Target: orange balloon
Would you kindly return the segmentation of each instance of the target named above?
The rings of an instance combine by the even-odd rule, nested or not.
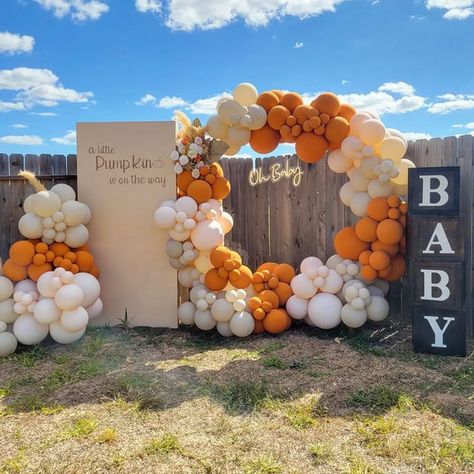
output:
[[[406,270],[406,261],[403,255],[398,254],[392,259],[391,264],[392,268],[390,273],[385,279],[390,282],[393,282],[398,280],[405,274]]]
[[[268,272],[273,272],[277,266],[279,264],[272,262],[265,262],[258,267],[257,272],[263,272],[266,270],[270,271]]]
[[[388,218],[392,219],[396,219],[395,220],[400,218],[401,214],[398,208],[390,208],[388,212]]]
[[[219,268],[223,266],[225,261],[232,258],[232,251],[224,246],[219,246],[210,251],[209,257],[210,261],[214,267]]]
[[[380,251],[374,251],[370,256],[369,260],[369,264],[376,270],[382,270],[386,268],[390,265],[391,259],[390,261],[390,257],[386,252]]]
[[[290,285],[284,282],[280,282],[277,288],[274,290],[278,296],[280,304],[280,306],[284,306],[288,300],[293,294],[293,292]]]
[[[378,197],[371,200],[368,205],[368,216],[377,221],[381,221],[387,218],[389,209],[389,206],[386,198],[382,197]]]
[[[80,271],[89,273],[91,270],[94,264],[94,259],[91,253],[87,251],[83,250],[81,250],[76,252],[76,263]]]
[[[270,153],[272,151],[278,146],[280,139],[280,133],[272,128],[267,124],[262,128],[258,130],[254,130],[251,132],[250,145],[252,149],[259,153],[264,154]]]
[[[192,172],[188,170],[184,170],[184,171],[176,176],[176,184],[180,191],[181,191],[186,194],[189,185],[195,180],[192,176]]]
[[[248,307],[253,311],[259,308],[260,308],[262,302],[260,298],[256,296],[254,296],[249,299],[247,303]]]
[[[280,282],[284,282],[289,284],[296,274],[295,270],[292,266],[292,265],[285,263],[281,263],[276,266],[273,270],[274,275],[277,276]]]
[[[210,165],[210,172],[217,177],[217,176],[222,177],[224,177],[224,172],[222,167],[219,163],[215,162]]]
[[[265,312],[263,308],[260,307],[256,309],[252,313],[255,319],[260,321],[264,319],[267,313]]]
[[[286,311],[282,309],[274,309],[269,312],[263,321],[263,325],[266,331],[272,334],[277,334],[282,332],[287,329],[289,322],[289,317]]]
[[[4,276],[10,279],[11,281],[16,282],[23,280],[27,278],[27,267],[25,266],[18,265],[13,262],[11,258],[6,260],[3,266],[3,272]]]
[[[49,249],[54,252],[56,256],[58,256],[63,257],[66,253],[70,251],[70,249],[66,244],[62,243],[57,243],[55,242],[49,246]]]
[[[321,94],[315,99],[311,102],[311,106],[317,109],[322,113],[325,113],[332,117],[336,116],[340,109],[340,102],[337,96],[329,91],[325,93]]]
[[[368,250],[366,250],[360,253],[358,261],[363,265],[369,265],[369,262],[370,256],[372,253],[372,251]]]
[[[279,99],[280,101],[284,94],[286,93],[281,90],[273,90],[270,92],[273,92]]]
[[[48,251],[48,246],[47,244],[43,242],[40,242],[35,245],[35,249],[37,253],[44,254]]]
[[[393,208],[397,208],[400,206],[401,202],[400,198],[395,193],[387,198],[387,202],[390,207]]]
[[[402,202],[399,207],[400,212],[403,214],[407,214],[408,208],[408,206],[406,202]]]
[[[385,244],[377,240],[373,242],[372,241],[371,248],[373,251],[383,251],[385,252],[392,257],[396,255],[398,253],[399,249],[399,245],[395,244],[396,245],[391,245]]]
[[[374,280],[377,278],[378,274],[376,270],[369,265],[363,265],[360,271],[360,275],[365,279],[369,281]]]
[[[261,334],[265,332],[265,327],[264,329],[263,321],[259,320],[256,320],[255,322],[255,326],[253,332],[253,334],[257,334],[255,335]]]
[[[277,105],[270,110],[268,114],[267,121],[269,126],[275,130],[279,130],[286,122],[287,117],[290,115],[290,111],[286,107],[282,105]]]
[[[212,198],[219,200],[225,199],[229,195],[231,190],[231,186],[230,181],[225,178],[221,176],[217,176],[214,183],[211,185],[212,191]]]
[[[278,308],[279,304],[279,298],[275,291],[269,290],[265,290],[260,293],[259,292],[259,297],[263,303],[264,302],[270,303],[273,309],[274,309]]]
[[[30,242],[26,240],[21,240],[16,242],[10,247],[9,254],[11,261],[17,265],[25,266],[31,263],[35,254],[35,246]]]
[[[77,264],[72,264],[70,270],[73,274],[75,274],[79,272],[79,268]]]
[[[381,242],[389,245],[393,245],[399,243],[403,236],[403,227],[398,221],[390,219],[385,219],[379,223],[377,227],[377,237]]]
[[[352,117],[356,113],[356,109],[352,106],[348,104],[341,104],[338,114],[338,115],[343,117],[348,121],[350,121]]]
[[[293,92],[286,92],[288,93],[284,94],[280,101],[281,105],[285,106],[290,112],[291,113],[299,106],[303,104],[303,100],[301,96],[297,93]]]
[[[29,265],[27,270],[29,278],[34,281],[38,281],[39,278],[42,274],[52,270],[52,265],[49,263],[43,263],[45,264],[39,266],[37,265],[31,264]]]
[[[252,280],[252,274],[251,269],[244,265],[240,265],[239,269],[232,270],[229,275],[229,280],[232,285],[237,288],[242,289],[247,288],[251,284]]]
[[[228,283],[228,280],[220,277],[218,269],[212,268],[206,273],[205,278],[205,286],[212,291],[219,291],[223,290]]]
[[[265,109],[267,113],[274,107],[278,105],[280,101],[278,95],[271,91],[266,91],[259,95],[257,99],[256,103],[261,106]]]
[[[359,239],[356,234],[354,226],[346,227],[340,230],[336,235],[334,241],[334,245],[336,252],[340,256],[345,259],[349,259],[357,261],[361,252],[370,248],[370,244]]]
[[[298,106],[294,109],[293,114],[296,119],[296,122],[302,126],[306,120],[310,119],[309,115],[309,111],[312,109],[311,106],[303,104]]]
[[[328,148],[328,143],[324,138],[313,133],[304,132],[297,138],[296,143],[296,152],[299,158],[303,161],[309,163],[314,163],[318,161],[324,157],[326,152]]]
[[[40,266],[46,263],[46,257],[44,254],[38,253],[36,254],[35,254],[32,261],[34,265]]]
[[[212,189],[210,185],[206,181],[202,180],[195,180],[187,187],[187,195],[195,200],[199,204],[209,201],[212,196]]]
[[[48,262],[52,262],[54,260],[55,256],[54,252],[48,250],[45,255],[46,257],[46,261]]]
[[[329,121],[326,126],[325,131],[325,136],[328,141],[332,143],[341,143],[349,134],[349,123],[344,117],[336,116]]]
[[[357,222],[355,226],[355,233],[359,239],[365,242],[371,242],[377,240],[377,236],[376,231],[378,222],[373,219],[369,217],[364,217]]]

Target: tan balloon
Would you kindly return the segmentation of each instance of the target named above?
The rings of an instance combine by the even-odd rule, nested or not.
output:
[[[406,185],[408,182],[408,171],[410,168],[414,168],[416,167],[414,163],[407,159],[402,159],[399,164],[398,166],[400,173],[397,177],[392,179],[392,182],[397,185]]]

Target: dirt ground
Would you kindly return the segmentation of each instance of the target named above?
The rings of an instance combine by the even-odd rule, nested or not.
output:
[[[277,337],[266,336],[227,339],[193,330],[91,329],[81,341],[69,347],[50,344],[25,349],[0,362],[0,472],[51,473],[263,473],[466,473],[474,471],[474,358],[445,358],[412,353],[409,329],[393,324],[371,326],[359,332],[335,331],[327,333],[307,327],[294,329]]]

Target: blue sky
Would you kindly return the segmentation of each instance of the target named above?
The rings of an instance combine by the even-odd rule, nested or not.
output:
[[[311,96],[326,90],[335,92],[358,108],[379,112],[386,125],[407,132],[410,138],[448,136],[474,132],[474,0],[256,0],[1,0],[0,5],[0,153],[75,153],[75,124],[79,121],[126,121],[171,119],[174,109],[179,108],[206,121],[220,96],[240,82],[253,82],[260,91],[273,88],[292,90]]]

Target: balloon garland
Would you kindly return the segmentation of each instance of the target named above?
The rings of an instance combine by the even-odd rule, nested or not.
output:
[[[182,113],[178,111],[175,118],[180,126],[177,134],[176,149],[171,154],[177,176],[177,200],[164,202],[155,212],[154,219],[159,228],[169,231],[169,238],[166,249],[170,264],[177,269],[179,285],[190,289],[189,300],[181,304],[177,312],[182,325],[194,325],[203,330],[216,329],[223,336],[244,336],[266,332],[277,334],[289,328],[295,320],[305,320],[308,324],[324,329],[331,329],[342,323],[353,328],[361,327],[367,320],[381,321],[389,315],[389,305],[385,298],[391,282],[399,280],[405,272],[405,233],[407,204],[401,199],[407,193],[408,170],[415,165],[404,157],[408,143],[400,131],[385,128],[379,117],[369,112],[358,112],[348,104],[342,104],[335,94],[323,93],[306,105],[299,93],[274,90],[259,94],[252,84],[242,83],[235,88],[232,98],[223,98],[217,103],[216,112],[203,127],[197,118],[193,123]],[[312,164],[327,156],[328,165],[335,173],[346,173],[349,179],[340,190],[341,201],[360,219],[356,225],[341,229],[334,238],[335,254],[324,263],[313,255],[301,261],[299,274],[287,263],[265,262],[254,271],[244,265],[238,253],[224,246],[224,237],[233,227],[232,217],[222,209],[222,201],[230,192],[230,184],[218,162],[224,153],[230,156],[237,154],[242,146],[249,144],[257,153],[271,153],[281,143],[294,143],[299,159]]]
[[[31,172],[20,172],[21,176],[28,180],[36,192],[28,196],[23,203],[24,214],[18,222],[20,233],[26,238],[12,244],[9,251],[9,257],[2,266],[3,274],[0,278],[0,357],[8,356],[16,350],[17,342],[27,345],[37,344],[50,335],[58,343],[69,344],[79,340],[85,332],[88,322],[102,312],[102,302],[100,298],[99,270],[87,245],[89,234],[86,226],[91,218],[91,211],[86,205],[76,200],[76,194],[72,187],[65,184],[56,184],[48,191]]]

